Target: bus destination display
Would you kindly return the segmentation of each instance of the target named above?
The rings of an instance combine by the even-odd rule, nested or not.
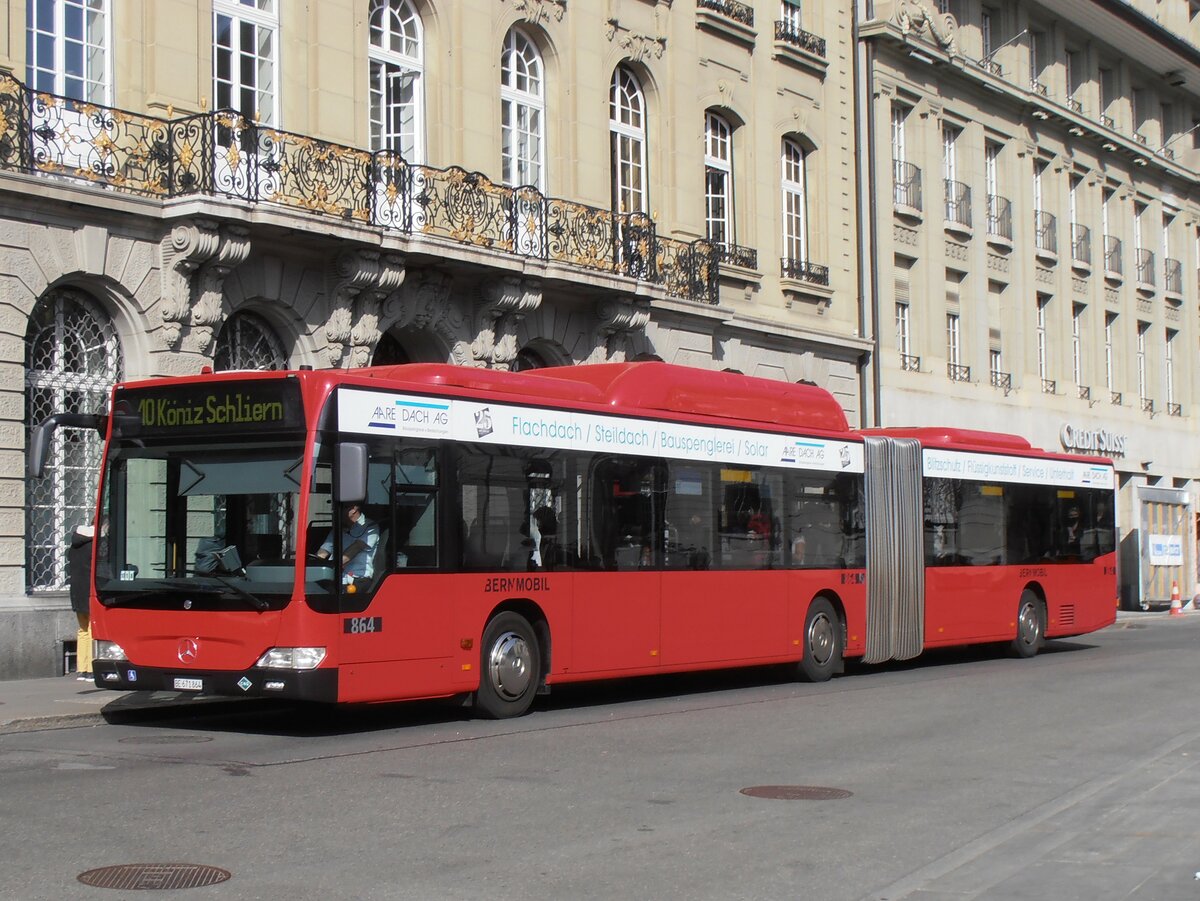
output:
[[[113,430],[116,437],[127,438],[163,435],[231,433],[263,428],[303,429],[304,419],[298,384],[291,380],[259,380],[252,381],[138,388],[118,388],[115,396]]]

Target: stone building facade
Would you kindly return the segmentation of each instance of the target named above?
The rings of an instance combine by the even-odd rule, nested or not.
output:
[[[98,447],[95,435],[60,429],[47,478],[27,483],[23,468],[29,428],[54,411],[103,409],[114,381],[230,368],[351,367],[402,361],[450,361],[464,366],[522,368],[648,357],[826,386],[856,422],[864,412],[862,373],[871,348],[858,283],[852,17],[839,5],[717,0],[109,0],[11,0],[0,27],[0,369],[0,546],[0,679],[59,673],[75,627],[65,599],[67,535],[92,517]]]
[[[1175,584],[1186,601],[1196,590],[1197,412],[1198,288],[1200,265],[1200,14],[1189,2],[1025,2],[878,0],[859,4],[862,133],[869,136],[860,159],[860,178],[875,186],[863,215],[864,263],[879,351],[871,363],[870,419],[882,426],[922,422],[1013,432],[1044,448],[1114,457],[1120,480],[1121,596],[1127,606],[1168,604]]]

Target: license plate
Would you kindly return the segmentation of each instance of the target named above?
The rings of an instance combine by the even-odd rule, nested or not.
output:
[[[173,679],[173,689],[183,691],[201,691],[203,687],[202,679],[198,678],[180,678],[178,677]]]

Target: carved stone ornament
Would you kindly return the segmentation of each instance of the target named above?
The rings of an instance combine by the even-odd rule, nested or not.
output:
[[[610,42],[615,40],[618,46],[625,50],[630,60],[639,63],[650,57],[661,59],[664,54],[666,46],[666,38],[661,36],[656,37],[635,33],[620,26],[618,20],[614,18],[607,21],[607,37]]]
[[[566,8],[566,0],[511,0],[513,8],[522,15],[529,24],[538,24],[543,20],[562,21]],[[502,3],[508,0],[501,0]]]
[[[223,284],[230,271],[248,257],[251,247],[248,230],[240,226],[218,224],[215,220],[195,219],[177,224],[161,243],[162,265],[162,298],[160,311],[163,327],[163,340],[167,347],[179,347],[185,325],[191,326],[200,350],[206,350],[211,343],[215,326],[221,319],[223,307]]]
[[[939,14],[934,6],[924,0],[899,0],[896,6],[893,19],[904,35],[927,31],[938,47],[951,56],[958,56],[957,33],[958,25],[952,13]]]
[[[330,314],[325,326],[326,354],[330,367],[342,366],[350,347],[349,363],[352,367],[366,365],[381,335],[378,326],[381,306],[387,296],[400,288],[405,276],[404,258],[398,254],[382,254],[377,250],[349,249],[338,254],[330,269]]]
[[[631,349],[634,339],[642,336],[651,318],[649,302],[632,296],[619,296],[606,299],[597,304],[596,313],[598,319],[596,348],[588,362],[622,362],[632,356]]]
[[[519,348],[513,326],[527,315],[540,307],[542,300],[541,286],[537,281],[515,277],[505,277],[485,284],[483,290],[484,303],[479,312],[478,331],[472,346],[474,357],[485,365],[498,369],[510,369]]]

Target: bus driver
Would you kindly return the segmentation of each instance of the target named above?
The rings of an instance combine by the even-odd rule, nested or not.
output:
[[[343,581],[347,584],[360,579],[369,579],[373,574],[374,555],[380,536],[379,528],[377,524],[368,519],[357,504],[351,504],[345,508],[345,519],[342,531],[342,549]],[[333,554],[334,535],[332,529],[317,552],[317,556],[323,559],[329,558]]]

